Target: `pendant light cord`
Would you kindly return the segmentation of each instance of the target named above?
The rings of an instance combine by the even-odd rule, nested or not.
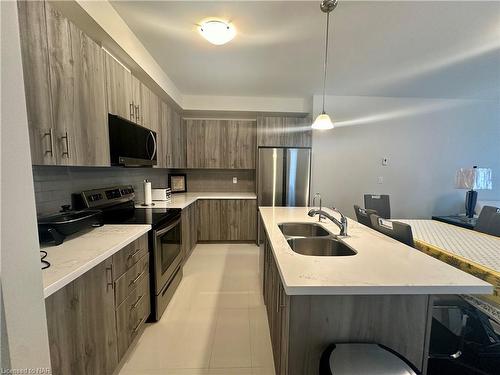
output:
[[[326,29],[325,48],[324,70],[323,89],[322,111],[323,115],[325,112],[325,101],[326,83],[327,75],[328,55],[329,34],[329,20],[330,12],[328,12],[327,15]]]

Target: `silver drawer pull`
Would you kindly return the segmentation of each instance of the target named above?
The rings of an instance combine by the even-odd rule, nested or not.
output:
[[[138,274],[135,279],[130,282],[129,287],[130,287],[136,283],[144,274],[146,272],[146,268],[147,264],[146,265],[141,273]]]
[[[132,331],[132,335],[133,334],[137,333],[138,330],[141,325],[145,320],[145,318],[141,318],[143,319],[140,319],[136,326]]]
[[[132,101],[129,105],[130,115],[130,119],[133,120],[134,118],[134,105]]]
[[[68,159],[69,158],[70,158],[69,141],[68,132],[66,131],[64,136],[63,136],[60,138],[65,140],[66,149],[67,150],[62,153],[63,156],[66,155]]]
[[[136,255],[142,251],[142,249],[138,249],[132,253],[128,255],[128,259],[130,259],[134,257]]]
[[[144,296],[144,294],[142,295],[131,305],[130,310],[134,310],[139,304],[143,298]]]
[[[50,149],[45,151],[45,155],[50,154],[50,156],[53,156],[54,145],[53,142],[53,130],[51,127],[48,132],[44,133],[43,136],[44,137],[48,136],[50,141]]]

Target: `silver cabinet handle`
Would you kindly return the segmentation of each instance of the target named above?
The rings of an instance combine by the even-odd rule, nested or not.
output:
[[[53,156],[54,145],[53,142],[53,130],[51,127],[48,132],[44,133],[43,136],[44,137],[48,136],[49,137],[50,145],[50,149],[45,151],[45,155],[50,154],[50,156]]]
[[[69,157],[70,159],[69,142],[68,132],[66,131],[64,136],[61,137],[61,139],[65,139],[66,149],[66,151],[62,153],[63,156],[66,155],[68,159]]]
[[[135,108],[136,122],[139,123],[139,105],[136,105]]]
[[[130,119],[133,120],[134,120],[134,103],[132,102],[130,103],[129,103]]]
[[[139,304],[140,303],[144,296],[144,294],[142,295],[131,305],[130,310],[134,310]]]
[[[132,331],[132,334],[135,334],[136,333],[143,322],[144,320],[145,322],[145,318],[142,318],[142,320],[141,318],[135,327]]]
[[[284,290],[283,292],[281,285],[280,287],[280,301],[279,305],[280,309],[286,307],[286,297],[284,295]]]
[[[136,276],[134,280],[133,280],[129,283],[129,287],[133,286],[145,273],[147,268],[148,264],[146,263],[143,270]]]
[[[112,269],[112,265],[108,267],[106,267],[106,291],[109,291],[109,288],[113,289],[114,288],[113,279]]]
[[[142,249],[140,248],[134,251],[134,252],[129,254],[127,259],[131,259],[136,255],[142,251]]]
[[[279,312],[280,310],[280,298],[281,290],[278,286],[278,289],[276,299],[276,312]]]

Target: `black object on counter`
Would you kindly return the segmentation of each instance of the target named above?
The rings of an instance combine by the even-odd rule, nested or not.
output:
[[[475,226],[477,221],[477,218],[469,218],[466,216],[461,216],[455,215],[457,216],[432,216],[432,220],[434,220],[438,221],[457,226],[468,229],[474,229]]]
[[[66,236],[73,234],[90,227],[103,226],[102,210],[83,210],[81,211],[67,211],[43,217],[38,218],[38,228],[40,243],[53,242],[57,245],[62,244]]]

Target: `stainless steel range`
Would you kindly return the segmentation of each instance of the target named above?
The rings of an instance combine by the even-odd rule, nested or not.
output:
[[[103,213],[104,224],[148,224],[152,226],[149,236],[151,287],[152,314],[149,320],[155,321],[159,320],[178,286],[182,278],[182,264],[181,209],[145,208],[134,209],[135,192],[131,185],[89,190],[73,196],[73,207],[80,208],[100,209]]]

